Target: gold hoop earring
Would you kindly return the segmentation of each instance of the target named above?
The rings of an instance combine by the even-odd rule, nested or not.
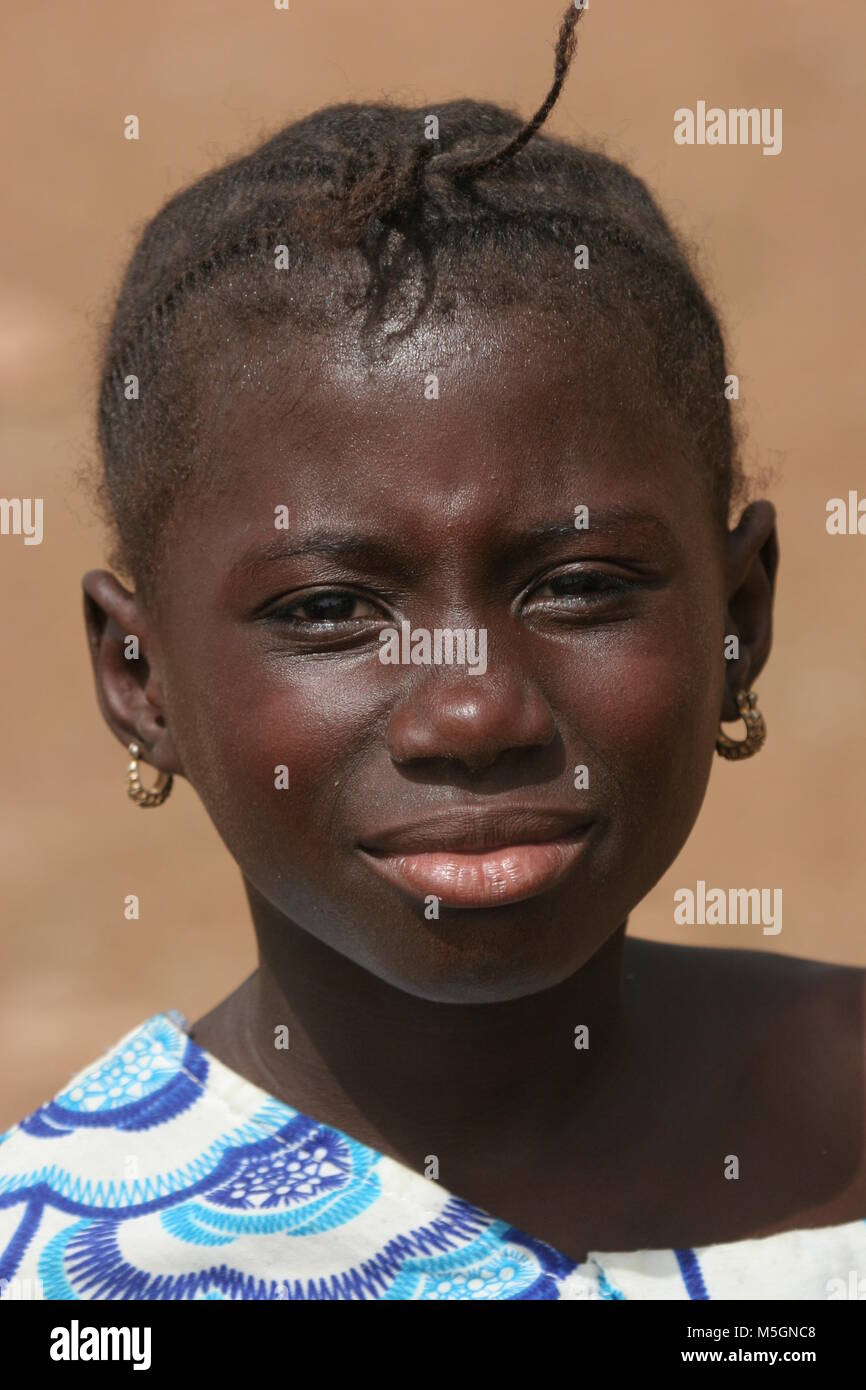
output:
[[[742,690],[737,692],[736,699],[739,716],[743,719],[746,730],[746,737],[742,740],[733,740],[720,729],[716,741],[716,751],[724,758],[738,760],[752,756],[762,747],[766,739],[766,725],[763,717],[756,705],[757,696],[755,692],[746,692]]]
[[[172,774],[160,771],[155,782],[151,788],[144,788],[140,778],[138,760],[142,751],[139,745],[133,742],[127,746],[132,759],[127,767],[126,782],[127,795],[141,807],[153,807],[161,805],[170,793],[173,781]]]

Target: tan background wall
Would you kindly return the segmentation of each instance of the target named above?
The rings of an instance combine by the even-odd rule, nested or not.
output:
[[[95,329],[107,312],[134,234],[170,193],[255,137],[326,102],[387,96],[415,102],[469,95],[502,101],[530,115],[548,86],[562,0],[441,0],[426,6],[403,0],[292,0],[288,14],[261,0],[107,0],[38,6],[6,0],[3,22],[4,233],[2,283],[3,496],[43,497],[45,534],[40,547],[0,535],[3,679],[0,695],[0,803],[3,827],[0,998],[0,1128],[17,1120],[150,1012],[175,1006],[194,1019],[249,973],[256,961],[240,876],[187,783],[179,783],[165,807],[144,814],[124,797],[125,751],[106,730],[95,702],[82,622],[81,573],[104,562],[101,535],[70,475],[91,452]],[[679,861],[631,920],[634,935],[753,947],[866,966],[864,833],[866,646],[862,630],[866,537],[826,535],[825,502],[865,484],[862,369],[864,183],[861,139],[866,9],[859,0],[837,0],[823,12],[806,0],[729,0],[724,6],[683,0],[590,0],[573,73],[548,129],[574,138],[597,137],[649,181],[675,222],[703,246],[703,267],[724,314],[749,431],[746,460],[752,469],[774,468],[782,550],[775,655],[758,688],[770,735],[765,750],[750,763],[716,765],[701,819]],[[673,928],[672,892],[701,878],[720,886],[782,887],[784,931],[766,938],[757,927]],[[709,105],[783,107],[783,151],[773,159],[754,147],[676,147],[673,111],[703,98]],[[141,119],[141,140],[123,139],[122,119],[131,112]],[[141,921],[124,921],[123,898],[140,895]]]

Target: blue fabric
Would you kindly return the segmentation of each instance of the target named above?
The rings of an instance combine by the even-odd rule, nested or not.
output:
[[[273,1099],[228,1071],[185,1034],[175,1015],[159,1014],[146,1021],[68,1087],[0,1138],[0,1211],[19,1214],[0,1261],[0,1279],[29,1278],[47,1299],[276,1299],[556,1299],[575,1262],[338,1131]]]
[[[236,1074],[187,1036],[183,1015],[170,1011],[152,1016],[0,1139],[0,1299],[225,1299],[574,1300],[858,1297],[856,1271],[866,1268],[866,1220],[707,1247],[606,1254],[591,1251],[583,1265],[344,1133],[284,1104]]]

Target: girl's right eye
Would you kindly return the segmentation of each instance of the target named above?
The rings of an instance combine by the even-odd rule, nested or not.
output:
[[[297,627],[318,628],[361,621],[368,622],[372,619],[379,619],[385,616],[371,601],[349,591],[334,590],[320,592],[276,609],[266,616],[271,620]]]

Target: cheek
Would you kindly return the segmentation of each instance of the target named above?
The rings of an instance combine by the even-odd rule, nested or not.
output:
[[[666,756],[679,747],[692,750],[711,725],[709,710],[717,695],[718,680],[714,671],[699,659],[699,653],[682,643],[664,645],[657,641],[627,643],[609,652],[595,688],[595,711],[606,744],[629,760],[657,747],[664,748]]]
[[[666,613],[653,623],[622,623],[594,635],[590,649],[581,650],[578,672],[571,663],[572,684],[562,692],[560,707],[566,709],[578,757],[588,765],[591,790],[594,763],[597,771],[597,784],[616,806],[617,818],[640,837],[664,833],[659,819],[665,819],[672,838],[686,837],[701,805],[711,765],[724,677],[722,620],[715,621],[703,603],[697,615],[687,620],[688,606],[682,612]]]
[[[193,712],[182,732],[182,756],[187,774],[226,845],[243,868],[264,862],[300,864],[321,862],[339,839],[341,797],[348,777],[376,731],[376,693],[361,663],[291,665],[286,658],[273,656],[247,665],[224,661],[203,695],[190,692],[184,707]]]

